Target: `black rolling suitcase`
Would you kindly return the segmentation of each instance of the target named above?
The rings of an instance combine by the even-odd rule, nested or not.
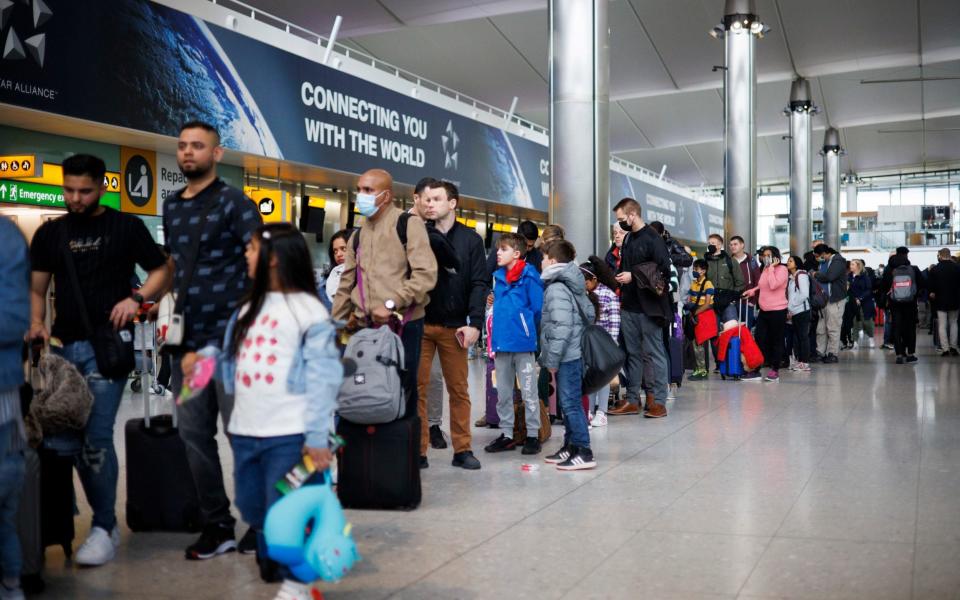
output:
[[[201,528],[202,522],[198,495],[188,466],[185,448],[177,429],[175,405],[172,414],[150,417],[150,391],[152,387],[150,371],[147,367],[147,359],[145,351],[142,355],[143,367],[141,371],[141,393],[144,403],[144,418],[128,420],[125,425],[127,485],[126,522],[131,531],[198,532]]]
[[[420,431],[420,418],[414,414],[389,423],[376,425],[365,425],[355,424],[341,418],[336,430],[345,442],[338,452],[338,478],[337,493],[344,508],[413,510],[421,503],[421,487],[419,461]]]

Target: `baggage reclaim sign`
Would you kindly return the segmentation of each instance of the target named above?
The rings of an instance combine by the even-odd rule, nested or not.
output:
[[[56,208],[62,209],[66,207],[61,187],[15,180],[0,180],[0,202]],[[101,205],[110,207],[119,210],[120,202],[119,194],[115,192],[108,192],[102,196],[100,201]]]

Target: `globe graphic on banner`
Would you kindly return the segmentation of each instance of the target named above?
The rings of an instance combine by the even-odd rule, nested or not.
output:
[[[120,98],[141,98],[143,102],[119,102],[114,117],[120,124],[139,129],[146,129],[176,135],[182,123],[193,120],[201,120],[218,127],[224,147],[281,159],[281,150],[252,97],[206,25],[196,18],[155,5],[130,2],[113,4],[113,9],[106,17],[117,24],[110,29],[127,40],[118,40],[117,47],[137,49],[105,73],[98,74],[104,89],[117,90]]]

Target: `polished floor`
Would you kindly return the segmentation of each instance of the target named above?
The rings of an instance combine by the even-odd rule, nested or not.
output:
[[[780,383],[721,382],[718,378],[684,385],[667,419],[611,418],[609,427],[590,432],[598,469],[566,474],[544,465],[535,472],[522,471],[520,452],[484,456],[482,447],[496,431],[474,429],[474,447],[484,467],[476,473],[450,467],[451,451],[430,451],[431,467],[423,473],[424,503],[414,513],[348,511],[363,560],[341,584],[322,586],[326,598],[481,599],[619,598],[668,599],[730,598],[891,599],[960,598],[960,359],[935,356],[928,336],[920,335],[920,362],[912,366],[895,366],[890,353],[878,349],[844,352],[840,365],[821,366],[812,374],[784,374]],[[116,562],[95,570],[67,565],[59,549],[48,549],[48,598],[272,598],[276,587],[259,583],[252,557],[233,554],[200,563],[184,561],[181,553],[190,535],[132,534],[126,529]],[[482,398],[481,362],[471,364],[474,398]],[[126,400],[119,423],[140,413],[143,405]],[[82,501],[77,544],[86,535],[89,513]],[[118,506],[123,521],[123,481]],[[224,461],[229,472],[229,451],[224,443]],[[123,463],[121,426],[117,438]]]

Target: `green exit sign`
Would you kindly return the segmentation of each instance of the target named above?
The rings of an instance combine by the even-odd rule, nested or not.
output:
[[[61,187],[10,180],[1,180],[0,185],[0,202],[60,208],[65,208],[65,203]],[[120,200],[118,193],[105,193],[101,198],[101,205],[110,207],[119,210]]]

